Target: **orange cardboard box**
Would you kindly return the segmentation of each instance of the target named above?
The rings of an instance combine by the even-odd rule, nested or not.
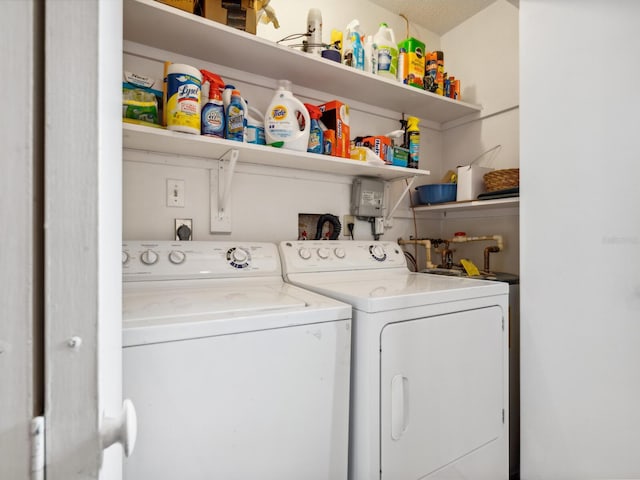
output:
[[[322,112],[321,121],[327,128],[335,131],[335,143],[332,155],[346,158],[350,158],[350,136],[349,113],[349,106],[338,101],[334,100],[318,106]]]
[[[363,140],[363,144],[371,145],[370,149],[371,148],[385,163],[390,164],[392,163],[392,144],[391,139],[387,136],[372,136],[370,137],[365,137]]]
[[[196,5],[199,0],[156,0],[160,2],[191,13],[194,13]]]
[[[255,0],[236,0],[232,1],[214,0],[202,0],[202,16],[237,29],[243,30],[252,34],[256,34],[257,24],[257,13]]]

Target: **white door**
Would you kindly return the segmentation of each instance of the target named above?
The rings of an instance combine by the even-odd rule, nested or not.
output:
[[[113,440],[100,437],[109,423],[105,417],[117,418],[122,409],[121,338],[121,124],[119,99],[121,94],[122,0],[44,0],[44,78],[35,78],[42,105],[38,104],[40,114],[44,108],[44,206],[45,372],[46,480],[106,479],[117,480],[122,476],[122,447],[115,445],[103,451],[103,446]]]
[[[502,310],[497,306],[396,323],[385,327],[381,336],[381,478],[397,480],[422,478],[501,438],[505,452],[501,455],[502,465],[495,464],[491,475],[474,472],[475,478],[506,478],[508,470],[506,431],[504,420],[506,383],[505,370],[505,336]]]
[[[38,297],[41,274],[34,252],[39,251],[41,234],[36,226],[37,213],[35,206],[39,197],[37,186],[40,166],[38,142],[34,140],[34,89],[29,79],[33,78],[37,60],[32,55],[37,40],[34,21],[37,17],[36,1],[2,2],[0,20],[0,52],[3,86],[0,90],[0,103],[5,114],[0,131],[0,139],[3,173],[0,177],[0,189],[2,196],[0,203],[0,218],[5,228],[0,251],[0,304],[3,308],[0,329],[0,479],[25,479],[30,477],[30,422],[32,417],[40,413],[41,405],[39,391],[34,385],[40,358],[33,355],[40,341],[34,333],[40,317]]]

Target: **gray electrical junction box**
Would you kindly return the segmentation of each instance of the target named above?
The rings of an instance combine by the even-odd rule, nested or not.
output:
[[[360,217],[380,217],[383,215],[384,189],[384,181],[378,179],[363,177],[358,177],[353,182],[352,186],[351,209],[351,214]]]

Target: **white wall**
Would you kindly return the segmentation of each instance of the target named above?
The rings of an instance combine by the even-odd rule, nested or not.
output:
[[[637,32],[640,3],[632,1],[558,0],[551,2],[521,0],[521,159],[522,177],[521,222],[522,254],[522,479],[640,478],[640,274],[640,232],[638,183],[640,146],[636,116],[640,102],[640,93],[632,81],[640,76],[637,54],[640,48]]]
[[[466,165],[491,148],[501,144],[501,148],[478,159],[478,164],[498,169],[519,167],[518,28],[519,10],[505,0],[499,0],[442,36],[441,45],[445,55],[445,70],[461,80],[462,100],[482,105],[483,109],[480,114],[444,125],[442,136],[443,160],[437,168],[432,168],[433,181],[438,181],[447,170],[455,170],[457,166]],[[505,237],[505,250],[491,256],[493,270],[518,274],[519,270],[519,219],[517,209],[509,209],[505,211],[481,210],[468,213],[452,213],[441,224],[441,236],[449,239],[456,231],[463,231],[472,236],[499,234]],[[482,251],[489,243],[457,244],[455,258],[470,258],[476,262],[482,262]]]

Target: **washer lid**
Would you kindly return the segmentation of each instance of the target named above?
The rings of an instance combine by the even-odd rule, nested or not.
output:
[[[288,274],[288,280],[295,284],[350,304],[358,310],[371,313],[477,298],[495,295],[508,294],[508,286],[504,283],[411,272],[402,269],[381,271],[329,272],[297,274]]]
[[[251,331],[351,318],[351,306],[285,283],[278,279],[257,279],[250,281],[246,280],[192,280],[132,283],[126,284],[123,293],[123,338],[124,346]]]

